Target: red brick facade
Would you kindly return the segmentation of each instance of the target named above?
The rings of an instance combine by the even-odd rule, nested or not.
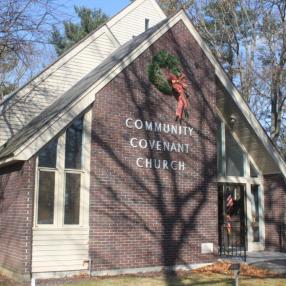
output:
[[[217,210],[216,153],[215,80],[213,68],[185,26],[180,22],[163,36],[97,94],[93,108],[90,205],[90,254],[93,260],[93,270],[97,271],[106,269],[127,268],[208,262],[213,259],[213,255],[201,253],[201,243],[208,242],[217,244]],[[184,70],[190,81],[191,104],[190,119],[182,126],[192,126],[194,129],[191,137],[152,132],[127,128],[124,121],[129,118],[173,124],[179,124],[175,122],[176,99],[158,92],[148,81],[147,68],[154,54],[161,49],[164,49],[178,57],[183,65]],[[191,144],[189,154],[182,153],[166,152],[130,147],[130,140],[133,137]],[[171,171],[159,169],[138,168],[135,161],[138,157],[185,161],[186,171]]]
[[[125,69],[96,95],[93,108],[91,154],[90,221],[89,251],[92,259],[92,271],[157,266],[166,266],[210,262],[217,258],[216,254],[218,239],[218,187],[216,182],[217,166],[216,82],[213,68],[201,49],[182,22],[179,22]],[[24,276],[29,277],[31,269],[31,256],[34,182],[35,170],[34,159],[24,163],[0,169],[0,266]],[[153,56],[162,48],[180,59],[184,71],[190,82],[188,91],[191,95],[190,101],[191,105],[190,118],[182,123],[183,127],[193,128],[191,136],[179,135],[161,132],[155,132],[126,127],[126,119],[154,122],[177,125],[174,119],[177,102],[175,98],[161,93],[148,81],[147,68]],[[281,176],[264,176],[265,186],[265,206],[266,248],[279,250],[278,226],[285,220],[285,183]],[[189,144],[188,152],[165,152],[147,148],[142,149],[130,146],[132,138]],[[140,167],[136,165],[137,158],[152,158],[160,160],[183,162],[186,170],[161,169]],[[214,243],[214,254],[201,254],[201,243]]]
[[[281,175],[265,175],[264,178],[265,207],[265,226],[266,248],[268,250],[272,250],[279,251],[281,250],[286,251],[286,227],[285,229],[286,221],[286,186],[285,181]],[[280,229],[281,225],[284,225],[284,234],[280,235]]]
[[[15,273],[16,274],[23,277],[30,278],[31,264],[32,231],[33,211],[34,177],[35,172],[34,165],[34,159],[23,163],[0,169],[0,266]]]

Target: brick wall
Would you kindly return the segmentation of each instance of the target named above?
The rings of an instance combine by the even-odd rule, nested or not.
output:
[[[280,225],[283,224],[286,226],[286,186],[285,181],[281,175],[265,175],[264,178],[265,209],[265,227],[266,249],[279,251],[282,242],[284,250],[286,250],[286,227],[285,230],[284,236],[279,236],[280,229]]]
[[[33,199],[34,187],[34,160],[31,160],[24,163],[20,163],[4,168],[0,169],[0,266],[9,271],[10,271],[23,278],[29,278],[31,269],[31,256],[32,234]]]
[[[97,94],[93,109],[91,167],[90,209],[90,254],[93,260],[93,270],[124,268],[209,262],[215,257],[210,254],[201,254],[201,243],[206,242],[217,244],[217,209],[216,158],[215,79],[213,68],[182,22],[180,22],[164,35]],[[124,121],[129,118],[175,124],[176,98],[159,93],[150,83],[147,76],[147,67],[153,55],[161,49],[165,49],[179,58],[190,81],[191,105],[190,117],[188,123],[184,122],[181,126],[190,126],[194,128],[192,137],[174,135],[127,128]],[[134,148],[129,145],[132,137],[190,144],[189,154]],[[135,165],[137,157],[181,161],[185,162],[186,171],[140,168]]]

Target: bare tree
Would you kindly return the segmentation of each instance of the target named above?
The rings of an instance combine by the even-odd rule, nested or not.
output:
[[[285,21],[286,7],[286,0],[222,0],[166,1],[162,0],[158,2],[167,13],[177,10],[187,3],[188,12],[198,30],[222,65],[230,78],[242,94],[272,139],[282,151],[286,149],[285,135],[286,131],[285,105],[286,91],[286,25]]]
[[[28,71],[31,72],[31,66],[39,50],[38,44],[48,43],[48,32],[50,29],[52,23],[54,23],[56,15],[56,6],[53,1],[49,0],[2,0],[0,3],[0,66],[1,82],[0,101],[4,94],[16,87],[21,79],[26,75]]]
[[[158,2],[161,7],[165,13],[168,16],[173,14],[177,12],[178,10],[183,9],[187,10],[188,9],[194,4],[194,0],[159,0]]]
[[[259,51],[260,69],[258,69],[259,77],[264,84],[262,85],[266,96],[268,95],[270,105],[268,117],[264,120],[270,120],[270,134],[272,139],[280,146],[285,145],[285,140],[283,135],[279,141],[279,136],[286,132],[280,130],[285,128],[285,118],[283,121],[285,110],[286,88],[286,10],[286,1],[266,0],[268,1],[264,1],[265,11],[262,21],[261,30],[261,43]]]

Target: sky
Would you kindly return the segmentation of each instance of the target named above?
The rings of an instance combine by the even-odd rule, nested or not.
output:
[[[101,8],[107,15],[112,16],[128,5],[130,2],[130,0],[58,0],[59,1],[57,3],[61,4],[65,9],[66,13],[70,14],[71,16],[75,16],[73,7],[76,5],[79,6],[83,6],[91,8]]]
[[[130,4],[131,0],[50,0],[53,5],[54,10],[53,11],[55,18],[55,23],[58,29],[62,30],[63,28],[62,21],[67,20],[74,22],[79,22],[79,19],[75,13],[74,6],[84,6],[88,8],[95,9],[101,8],[110,18],[117,13]],[[45,67],[55,60],[57,56],[53,46],[47,43],[38,43],[37,46],[38,55],[35,59],[35,63],[33,67],[32,66],[29,72],[24,75],[21,81],[21,84],[25,83],[33,75],[38,73]],[[11,75],[12,77],[15,75]]]

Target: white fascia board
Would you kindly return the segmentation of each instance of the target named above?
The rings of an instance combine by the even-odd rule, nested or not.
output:
[[[115,49],[120,45],[118,41],[115,37],[110,31],[109,28],[117,22],[124,17],[134,9],[140,5],[146,0],[136,0],[130,4],[125,8],[118,13],[109,20],[100,28],[94,32],[84,38],[77,43],[69,50],[59,57],[52,63],[46,67],[46,68],[36,75],[28,82],[13,92],[4,99],[0,104],[0,113],[3,103],[6,102],[11,97],[15,94],[19,92],[23,93],[22,96],[26,95],[28,93],[36,86],[48,77],[77,54],[83,49],[94,41],[103,34],[106,33],[108,37],[114,45]],[[162,10],[156,2],[155,0],[147,0],[152,1],[154,8],[161,14],[163,18],[167,18],[166,17]]]
[[[207,45],[201,37],[191,22],[186,14],[182,11],[181,16],[183,21],[187,27],[210,61],[215,69],[215,73],[220,80],[223,85],[231,96],[238,107],[242,113],[245,117],[247,121],[253,128],[254,133],[256,134],[263,144],[266,149],[277,164],[286,179],[286,165],[283,159],[272,143],[268,137],[260,124],[254,115],[251,111],[249,107],[233,84],[230,80],[221,66],[215,58]]]
[[[279,167],[284,177],[286,178],[286,166],[284,161],[265,133],[263,129],[237,90],[231,82],[221,66],[217,61],[208,47],[194,27],[184,11],[180,11],[175,15],[164,25],[148,39],[146,40],[127,57],[123,61],[117,65],[104,77],[93,85],[76,100],[76,102],[56,118],[40,132],[29,140],[20,148],[15,152],[14,156],[21,160],[27,160],[37,152],[48,141],[59,132],[80,113],[93,103],[95,94],[101,89],[126,67],[131,63],[142,53],[167,31],[178,22],[182,20],[199,45],[203,50],[215,69],[215,73],[234,100],[237,105],[245,116],[246,119],[253,128],[253,130],[261,141],[266,149]],[[34,144],[36,148],[31,148]],[[52,128],[53,132],[49,132]]]
[[[73,57],[103,34],[106,33],[108,37],[114,45],[114,48],[117,48],[119,45],[118,41],[115,37],[110,31],[108,27],[113,26],[109,23],[115,23],[127,15],[131,11],[141,4],[144,0],[137,0],[130,4],[125,8],[118,13],[109,20],[101,27],[97,30],[84,38],[77,43],[66,52],[55,60],[55,61],[46,67],[46,68],[36,75],[28,82],[13,92],[4,99],[0,106],[0,112],[1,110],[1,105],[9,99],[10,97],[19,92],[23,93],[23,96],[28,93],[36,86],[45,79],[67,62]]]
[[[20,160],[24,161],[28,160],[49,141],[64,128],[74,119],[94,102],[96,94],[126,67],[130,64],[151,45],[173,26],[181,19],[176,14],[164,25],[159,29],[149,38],[142,43],[124,59],[106,74],[106,75],[96,82],[87,90],[74,102],[37,133],[18,149],[14,153],[13,158],[9,159],[17,158]],[[4,161],[0,161],[1,166]]]
[[[1,106],[14,94],[21,92],[21,96],[24,96],[30,92],[34,88],[62,66],[68,62],[72,58],[78,54],[81,50],[85,48],[97,39],[97,38],[106,33],[108,37],[112,40],[112,43],[117,42],[113,39],[111,37],[109,29],[104,24],[100,29],[96,31],[85,39],[81,41],[64,55],[60,57],[54,62],[48,66],[42,71],[23,86],[16,90],[3,101],[0,106],[0,113],[1,111]],[[118,44],[114,45],[114,49],[118,48]],[[114,39],[114,34],[112,36]]]

